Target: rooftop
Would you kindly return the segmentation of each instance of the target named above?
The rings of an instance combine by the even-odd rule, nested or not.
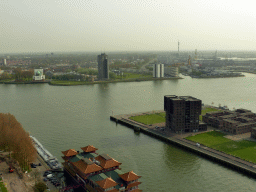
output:
[[[119,175],[123,180],[128,181],[132,181],[140,178],[142,176],[139,176],[132,171],[126,173],[125,174]]]
[[[113,187],[117,185],[118,185],[114,180],[110,178],[106,178],[106,179],[100,181],[96,181],[96,182],[100,187],[104,189],[109,189],[107,188]]]
[[[92,162],[91,164],[91,162],[88,158],[88,160],[82,159],[76,162],[72,162],[73,165],[79,170],[85,174],[91,173],[102,170],[102,167],[99,166]]]
[[[95,150],[99,150],[98,149],[91,145],[89,145],[80,149],[84,150],[83,151],[87,153],[97,151]]]
[[[66,151],[62,151],[62,153],[63,153],[65,157],[69,157],[77,155],[79,153],[77,151],[73,149],[70,149]]]
[[[106,169],[119,166],[120,165],[122,164],[120,163],[114,159],[105,154],[101,155],[100,155],[97,157],[95,159],[100,162],[100,166],[104,168],[105,169]]]

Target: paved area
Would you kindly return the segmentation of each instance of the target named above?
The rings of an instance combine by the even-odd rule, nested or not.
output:
[[[5,184],[7,188],[8,192],[31,192],[33,191],[32,188],[27,187],[22,179],[21,180],[16,172],[10,173],[9,172],[9,165],[5,162],[0,160],[0,173],[2,173],[2,177],[3,181]]]
[[[0,161],[0,173],[2,173],[2,177],[3,181],[6,185],[8,192],[31,192],[35,191],[31,188],[34,186],[37,179],[42,180],[43,178],[43,173],[47,170],[49,170],[49,166],[44,162],[40,156],[37,156],[37,158],[34,163],[37,164],[41,163],[43,165],[41,166],[37,166],[36,168],[32,168],[32,171],[28,173],[24,173],[22,179],[18,176],[16,169],[13,173],[9,173],[9,165],[4,161]],[[45,182],[50,190],[51,191],[58,191],[58,187],[57,189],[50,181]],[[0,156],[5,156],[9,154],[7,153],[2,153],[1,151]]]
[[[246,133],[237,135],[227,135],[223,137],[230,139],[234,141],[240,141],[246,139],[250,139],[251,135],[251,133],[250,132]]]

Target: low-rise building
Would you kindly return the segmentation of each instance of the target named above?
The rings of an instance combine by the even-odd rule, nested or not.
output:
[[[225,132],[233,134],[241,134],[249,132],[251,132],[254,127],[256,127],[256,114],[251,112],[250,110],[242,109],[237,109],[236,111],[232,111],[228,110],[212,112],[206,113],[202,118],[204,122],[211,126],[219,129]]]
[[[43,69],[34,69],[34,72],[33,81],[44,81],[45,79],[45,75],[43,75]]]

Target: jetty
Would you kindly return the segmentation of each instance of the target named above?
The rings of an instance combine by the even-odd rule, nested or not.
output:
[[[170,144],[183,148],[199,155],[210,160],[221,164],[232,169],[250,176],[252,177],[256,177],[256,164],[252,163],[224,153],[207,147],[199,144],[192,141],[187,140],[184,138],[193,134],[204,133],[202,132],[192,133],[178,134],[170,132],[166,127],[165,129],[165,123],[149,125],[137,122],[133,120],[129,119],[129,117],[138,115],[142,115],[156,113],[165,112],[162,110],[160,111],[146,112],[142,113],[138,113],[118,115],[114,115],[110,116],[110,120],[115,122],[126,126],[132,129],[136,132],[140,132]]]

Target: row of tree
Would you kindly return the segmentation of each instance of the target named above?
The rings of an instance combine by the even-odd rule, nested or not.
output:
[[[29,169],[29,164],[35,160],[36,156],[36,150],[30,138],[28,133],[23,129],[22,125],[18,122],[14,116],[8,113],[9,114],[0,113],[0,149],[6,151],[10,152],[12,158],[16,159],[22,169]]]
[[[22,68],[15,68],[14,70],[14,74],[15,80],[20,81],[28,81],[33,79],[34,71],[33,69],[25,70],[20,69]]]
[[[31,81],[33,79],[34,71],[33,69],[25,70],[20,69],[22,68],[16,68],[13,70],[13,74],[12,74],[5,72],[2,74],[1,73],[0,80],[12,79],[15,79],[17,81]]]

